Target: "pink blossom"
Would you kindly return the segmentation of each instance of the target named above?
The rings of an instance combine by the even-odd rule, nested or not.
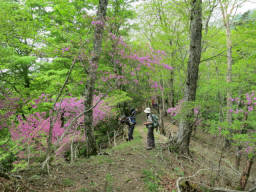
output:
[[[38,107],[36,105],[32,105],[32,109],[33,107],[34,109]]]
[[[131,74],[133,76],[135,76],[136,75],[134,71],[132,71]]]
[[[234,99],[232,98],[227,98],[229,99],[227,100],[234,101]]]
[[[94,25],[104,25],[104,22],[100,20],[95,20],[97,21],[92,21],[91,24]]]
[[[139,81],[136,79],[132,80],[136,83],[134,84],[138,84]]]
[[[176,116],[177,114],[177,108],[175,107],[173,108],[171,108],[167,109],[167,113],[168,113],[172,116]]]
[[[46,141],[50,126],[50,117],[46,117],[46,112],[35,112],[35,113],[27,115],[25,120],[20,116],[18,116],[18,124],[16,127],[16,123],[12,123],[12,127],[10,128],[10,132],[13,140],[19,140],[23,143],[33,144],[33,146],[38,147],[42,147]],[[66,129],[70,126],[73,119],[75,117],[83,111],[84,109],[83,99],[71,98],[64,98],[62,102],[56,104],[55,110],[61,111],[59,115],[54,117],[53,134],[52,141],[55,145],[59,137],[63,135]],[[111,109],[108,105],[103,102],[105,101],[100,101],[98,105],[93,109],[93,125],[95,125],[99,122],[112,115]],[[82,116],[74,123],[70,130],[64,138],[62,142],[64,142],[72,135],[81,135],[81,131],[76,129],[84,120],[84,117]],[[100,98],[100,96],[94,96],[94,105]],[[65,124],[63,125],[62,119],[63,115],[65,119]],[[41,99],[39,103],[40,103],[45,101]],[[53,114],[50,110],[50,115]],[[44,150],[43,148],[39,150]],[[35,106],[37,107],[37,103]]]
[[[194,108],[194,113],[196,116],[199,112],[199,109],[198,108]]]
[[[156,89],[157,87],[158,89],[158,83],[155,81],[153,85],[151,87]]]
[[[251,151],[251,147],[249,145],[245,150],[246,153],[249,153]]]
[[[161,54],[166,56],[167,54],[166,55],[165,51],[162,50]]]
[[[248,111],[250,111],[248,112],[253,111],[253,106],[248,106]]]
[[[169,70],[173,70],[173,67],[170,66],[166,64],[163,64],[163,66],[164,68]]]
[[[176,111],[172,109],[174,108],[169,108],[168,110],[167,108],[167,113],[171,113],[172,111]]]

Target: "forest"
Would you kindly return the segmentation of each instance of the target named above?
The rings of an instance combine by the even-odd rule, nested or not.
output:
[[[112,192],[144,192],[256,192],[256,22],[256,2],[247,0],[64,0],[0,0],[0,7],[0,192],[37,191]],[[131,126],[122,120],[129,119],[132,108],[136,113],[136,122]],[[155,126],[155,116],[159,125]],[[153,124],[150,130],[150,117]],[[150,143],[153,136],[153,146]]]

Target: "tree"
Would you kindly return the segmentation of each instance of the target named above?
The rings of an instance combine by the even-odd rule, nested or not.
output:
[[[188,104],[195,101],[196,97],[197,84],[198,76],[198,72],[201,55],[201,50],[202,28],[202,0],[191,0],[190,31],[190,42],[189,59],[187,69],[187,77],[185,87],[184,99],[184,103]],[[190,139],[192,131],[192,124],[191,119],[193,115],[193,109],[188,109],[188,110],[179,123],[179,130],[176,143],[181,153],[185,153],[189,154],[189,149]]]
[[[89,66],[87,79],[84,92],[85,100],[84,104],[85,110],[85,111],[93,107],[93,99],[95,91],[95,82],[97,78],[96,74],[97,74],[98,63],[100,58],[102,47],[102,41],[104,29],[104,27],[106,20],[106,14],[108,2],[108,0],[99,0],[99,2],[96,20],[92,22],[95,26],[94,37],[94,42],[92,54],[91,58],[89,62]],[[93,114],[92,110],[87,113],[87,114],[84,119],[85,128],[86,146],[87,156],[92,154],[96,154],[97,153],[97,149],[93,128]]]
[[[226,76],[227,88],[227,95],[226,99],[227,105],[227,118],[226,116],[227,121],[231,126],[232,122],[232,115],[230,111],[230,110],[232,107],[232,100],[231,102],[232,94],[232,90],[230,84],[231,86],[232,78],[232,66],[233,62],[232,53],[232,48],[231,29],[231,22],[232,16],[236,11],[236,9],[246,0],[227,0],[229,1],[223,0],[219,0],[219,2],[223,19],[223,21],[226,31],[226,37],[227,57],[227,72]],[[229,145],[229,140],[226,140],[226,145]]]

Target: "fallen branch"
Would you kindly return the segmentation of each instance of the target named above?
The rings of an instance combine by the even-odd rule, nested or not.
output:
[[[223,188],[212,188],[212,191],[215,192],[248,192],[246,191],[234,190]]]
[[[249,190],[248,192],[256,192],[256,185],[250,189]]]
[[[256,186],[252,187],[254,188],[249,189],[249,191],[245,191],[235,190],[218,187],[214,187],[214,188],[208,186],[204,184],[203,185],[208,188],[213,192],[256,192]],[[179,186],[180,186],[180,184],[181,180],[185,180],[184,179],[188,180],[193,177],[194,177],[200,173],[200,172],[210,170],[212,169],[199,169],[196,173],[191,176],[183,177],[179,177],[176,182],[176,184],[177,192],[182,192]],[[201,182],[200,185],[202,185]]]
[[[22,176],[18,175],[11,175],[11,177],[16,177],[14,178],[22,179]]]
[[[42,164],[42,168],[43,170],[46,165],[47,167],[47,171],[49,175],[49,165],[48,161],[50,160],[50,156],[47,156],[47,157],[43,163]]]
[[[200,172],[209,170],[211,169],[199,169],[194,175],[185,177],[180,177],[177,179],[176,184],[177,192],[181,192],[179,185],[180,185],[180,181],[184,179],[188,179],[194,177],[200,173]]]
[[[234,168],[231,163],[224,159],[222,160],[227,164],[228,164],[229,167],[236,175],[241,176],[241,173]]]

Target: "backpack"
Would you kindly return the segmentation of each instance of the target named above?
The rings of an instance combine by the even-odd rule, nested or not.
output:
[[[159,125],[159,117],[157,115],[153,114],[152,114],[153,128],[157,128]]]
[[[130,125],[135,125],[136,124],[136,120],[135,117],[128,117],[129,126]]]

